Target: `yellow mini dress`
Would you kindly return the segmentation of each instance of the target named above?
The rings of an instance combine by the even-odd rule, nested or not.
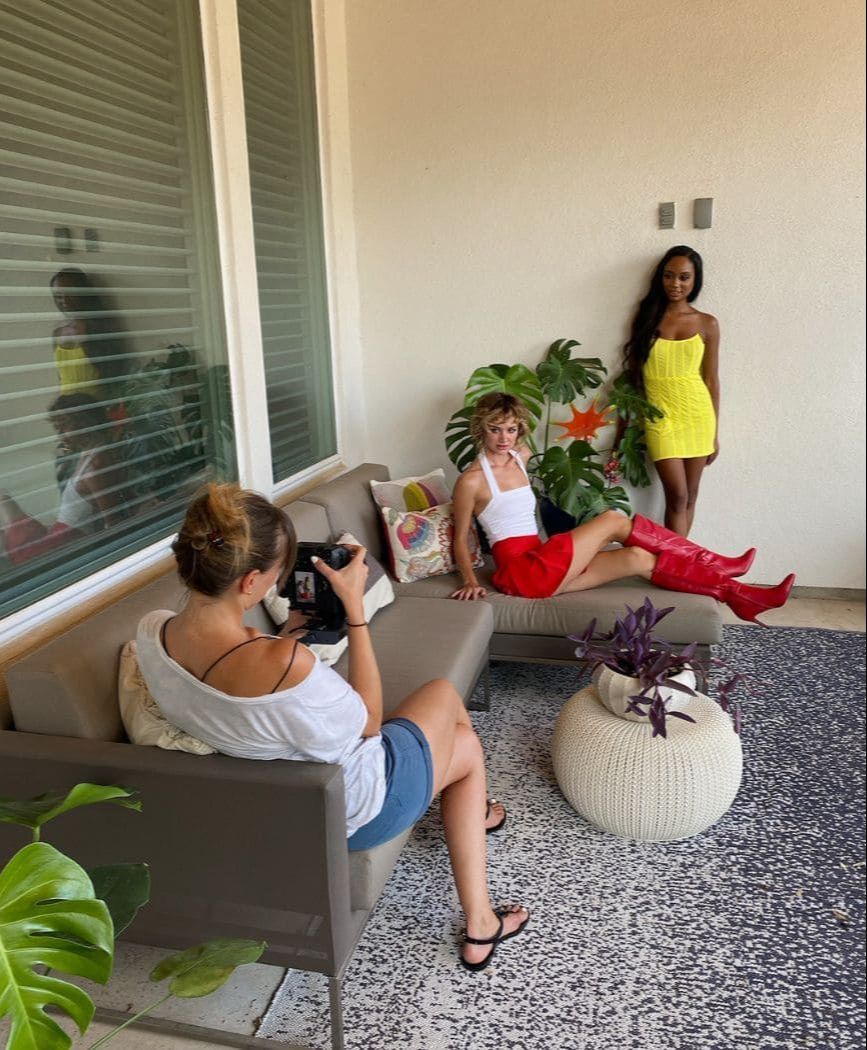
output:
[[[98,398],[100,373],[91,362],[85,349],[79,345],[65,347],[57,343],[54,350],[54,360],[57,371],[61,394],[65,395],[77,392],[90,394]]]
[[[654,461],[670,458],[690,458],[708,456],[714,451],[716,420],[713,404],[701,370],[705,346],[699,333],[687,339],[675,340],[656,338],[643,371],[646,399],[664,412],[664,418],[644,424],[649,457]]]

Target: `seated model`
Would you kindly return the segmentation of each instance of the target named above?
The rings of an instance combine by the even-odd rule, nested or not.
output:
[[[100,531],[123,520],[123,471],[118,465],[113,451],[105,446],[107,417],[100,405],[84,393],[59,395],[49,408],[49,419],[66,447],[76,457],[74,469],[63,486],[56,519],[50,527],[26,513],[9,494],[0,491],[0,530],[9,560],[14,566],[57,549],[76,537]]]
[[[457,891],[467,921],[460,962],[471,971],[486,967],[500,942],[521,933],[529,920],[528,909],[514,905],[494,910],[487,887],[485,834],[506,822],[503,806],[486,798],[485,758],[460,697],[449,681],[433,680],[408,696],[385,722],[379,671],[362,609],[366,569],[363,547],[354,548],[351,563],[337,572],[319,560],[315,563],[345,606],[349,631],[348,683],[294,638],[265,635],[243,624],[244,612],[258,603],[273,585],[282,585],[295,563],[296,543],[290,519],[260,495],[229,484],[212,484],[192,502],[173,547],[179,574],[189,589],[188,600],[180,614],[162,611],[147,614],[138,626],[138,658],[149,688],[168,720],[227,755],[251,759],[290,759],[340,764],[345,778],[348,849],[370,849],[402,833],[423,815],[435,794],[442,792],[442,817]]]
[[[735,581],[753,564],[754,548],[738,558],[722,557],[641,516],[629,518],[615,511],[606,511],[590,521],[542,542],[535,519],[535,497],[525,468],[531,452],[523,441],[529,429],[529,416],[523,402],[509,394],[489,394],[478,401],[471,422],[471,433],[481,454],[459,478],[454,491],[454,557],[464,582],[451,597],[469,601],[487,596],[474,573],[468,545],[468,530],[475,515],[488,537],[496,567],[493,583],[504,594],[535,598],[591,588],[629,576],[640,576],[668,590],[704,594],[725,602],[741,619],[757,622],[757,614],[785,604],[795,580],[793,573],[773,588],[751,586]],[[614,540],[624,545],[617,550],[604,550]]]

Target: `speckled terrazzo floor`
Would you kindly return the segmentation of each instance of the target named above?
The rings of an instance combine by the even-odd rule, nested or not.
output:
[[[436,808],[418,825],[373,915],[344,980],[345,1030],[348,1050],[732,1050],[854,1050],[864,1046],[864,635],[837,631],[726,626],[724,652],[736,667],[771,683],[747,702],[744,782],[731,810],[714,828],[688,841],[664,844],[628,842],[598,831],[576,815],[560,794],[550,765],[550,740],[556,714],[579,682],[573,669],[500,663],[492,668],[492,710],[473,716],[486,748],[491,790],[511,807],[504,834],[489,837],[491,883],[496,900],[527,902],[535,912],[526,933],[501,948],[493,965],[479,976],[466,973],[455,963],[459,920]],[[327,984],[319,977],[290,972],[259,1027],[259,1035],[328,1048]]]

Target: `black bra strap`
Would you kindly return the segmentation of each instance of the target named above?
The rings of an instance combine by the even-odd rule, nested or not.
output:
[[[298,642],[296,639],[290,660],[286,668],[271,691],[272,695],[278,688],[282,682],[289,673],[291,669],[298,650]]]
[[[204,682],[209,673],[223,660],[229,655],[239,649],[247,645],[269,637],[262,635],[255,638],[246,640],[234,646],[227,651],[215,660],[200,677],[200,682]]]

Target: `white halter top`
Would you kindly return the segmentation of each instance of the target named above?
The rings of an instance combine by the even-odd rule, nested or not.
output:
[[[486,506],[478,515],[478,520],[482,525],[491,545],[506,539],[521,536],[537,536],[538,532],[535,515],[536,499],[528,480],[528,484],[515,489],[501,491],[496,482],[492,470],[485,454],[481,452],[479,461],[492,495],[491,499]],[[510,451],[510,455],[518,462],[526,478],[527,474],[522,458],[515,451]]]
[[[77,484],[89,472],[96,450],[81,454],[73,475],[69,478],[62,492],[57,517],[57,521],[73,529],[88,531],[96,526],[100,517],[100,512],[78,491]]]

